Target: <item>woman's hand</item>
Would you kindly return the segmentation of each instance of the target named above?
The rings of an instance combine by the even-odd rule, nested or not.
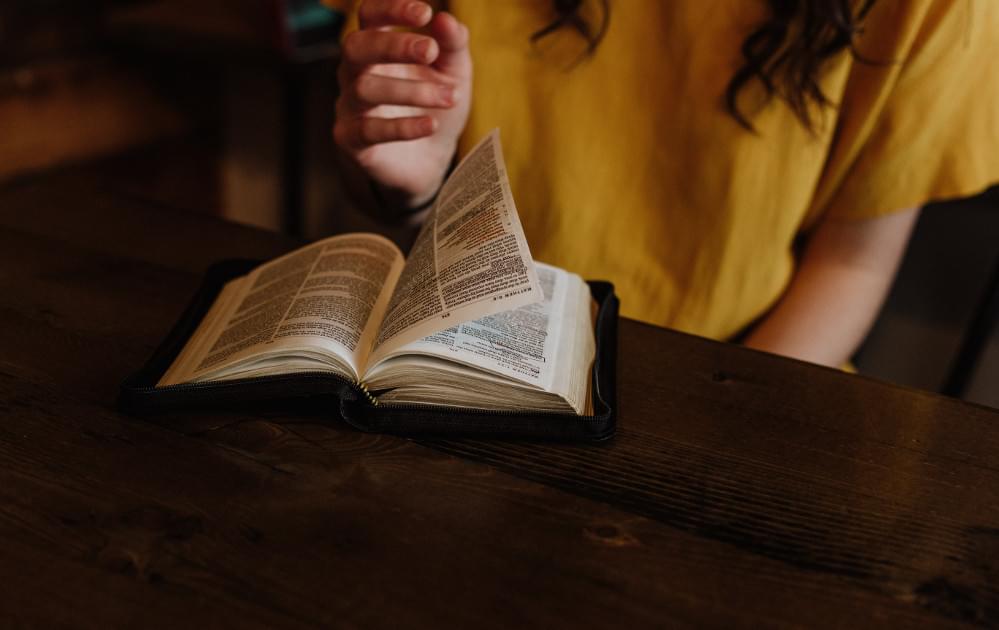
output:
[[[336,143],[375,183],[406,207],[416,207],[431,199],[439,188],[456,151],[457,142],[468,117],[472,71],[467,28],[449,13],[434,13],[428,3],[408,0],[366,0],[359,8],[360,29],[345,37],[338,77],[340,90],[333,133]],[[399,31],[393,27],[420,29],[416,32]]]

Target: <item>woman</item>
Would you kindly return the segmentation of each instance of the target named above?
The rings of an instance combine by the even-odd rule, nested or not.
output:
[[[992,61],[999,58],[999,3],[979,0],[720,0],[716,2],[508,1],[453,0],[448,14],[419,1],[365,0],[357,9],[358,26],[344,41],[334,139],[373,184],[370,202],[415,211],[429,204],[455,156],[495,126],[501,127],[509,176],[535,258],[616,283],[624,315],[719,339],[741,338],[747,346],[832,366],[845,364],[867,332],[889,288],[920,207],[930,200],[972,194],[999,180],[999,85]]]

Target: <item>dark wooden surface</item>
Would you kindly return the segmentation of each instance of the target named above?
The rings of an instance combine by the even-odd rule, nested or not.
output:
[[[35,178],[0,193],[0,626],[305,627],[794,626],[805,627],[999,625],[999,412],[623,320],[620,332],[620,433],[611,444],[578,446],[450,440],[418,442],[360,433],[320,418],[278,413],[173,416],[150,421],[124,417],[112,407],[118,382],[145,359],[178,315],[208,262],[226,256],[273,256],[294,245],[278,236],[156,207],[69,173]]]

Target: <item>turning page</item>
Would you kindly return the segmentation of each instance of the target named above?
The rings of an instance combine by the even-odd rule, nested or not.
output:
[[[510,389],[513,381],[536,390],[560,395],[577,414],[585,411],[591,365],[595,351],[590,307],[592,300],[588,286],[577,275],[539,263],[538,270],[545,297],[544,301],[491,315],[450,328],[401,347],[369,369],[362,380],[373,390],[386,390],[378,394],[379,400],[386,402],[446,404],[485,408],[541,408],[544,403],[523,386]],[[460,366],[476,368],[473,372]]]
[[[467,155],[444,184],[436,202],[411,251],[393,294],[375,342],[372,361],[407,343],[462,323],[541,301],[543,293],[518,215],[506,174],[498,133],[495,129]]]

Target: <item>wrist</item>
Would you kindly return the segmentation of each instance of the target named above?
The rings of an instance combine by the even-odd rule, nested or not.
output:
[[[371,186],[372,196],[385,215],[397,217],[406,217],[414,215],[428,209],[436,200],[444,183],[457,164],[457,155],[455,151],[452,155],[449,164],[442,172],[438,179],[423,191],[415,194],[408,191],[383,186],[371,179]]]
[[[406,191],[387,187],[369,179],[371,195],[381,215],[387,218],[399,218],[414,215],[430,207],[436,199],[443,180],[427,191],[415,195]]]
[[[400,206],[400,211],[406,214],[410,214],[426,208],[433,204],[437,198],[449,171],[445,171],[432,185],[420,193],[409,196]]]

